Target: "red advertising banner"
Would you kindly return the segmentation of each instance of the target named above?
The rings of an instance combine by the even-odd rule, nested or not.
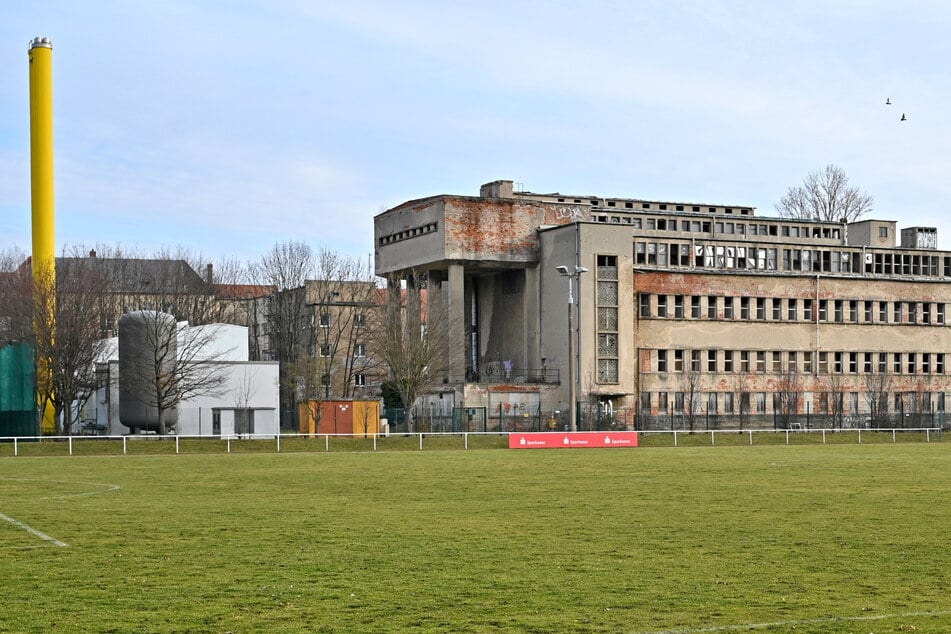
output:
[[[553,448],[603,448],[638,447],[638,432],[628,432],[574,432],[552,433],[545,432],[539,433],[513,433],[509,435],[509,448],[518,449]]]

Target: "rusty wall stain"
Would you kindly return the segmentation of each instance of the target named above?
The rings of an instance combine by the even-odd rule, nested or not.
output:
[[[506,199],[490,200],[471,198],[447,198],[445,202],[445,231],[447,252],[457,254],[479,254],[484,257],[493,255],[537,259],[539,246],[536,230],[542,225],[560,225],[589,217],[579,207],[515,201]]]
[[[816,281],[815,276],[792,275],[773,271],[768,274],[731,274],[712,271],[705,273],[682,273],[666,271],[635,271],[633,276],[635,293],[679,295],[694,295],[741,296],[755,297],[770,296],[800,298],[816,298]],[[922,301],[948,301],[947,285],[931,283],[912,283],[859,277],[849,278],[819,277],[819,299],[891,300]]]

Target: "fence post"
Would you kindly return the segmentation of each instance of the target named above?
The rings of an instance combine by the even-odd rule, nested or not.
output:
[[[325,451],[329,451],[329,434],[325,434]]]
[[[822,432],[822,443],[825,444],[826,444],[826,431],[823,427]]]
[[[18,438],[14,437],[14,455],[15,457],[18,456],[18,444],[17,439]]]
[[[72,436],[68,436],[69,455],[73,455],[72,440]]]
[[[180,437],[176,434],[175,438],[175,442],[176,454],[179,454],[179,439]]]
[[[753,446],[753,434],[752,430],[749,430],[749,441],[750,446]]]
[[[467,451],[468,449],[468,432],[464,433],[464,447]]]
[[[673,430],[674,445],[675,447],[678,446],[677,437],[677,431],[675,430]]]
[[[423,433],[420,433],[419,436],[419,449],[422,450],[423,448]]]
[[[279,431],[276,435],[276,450],[279,454],[280,450],[280,433]]]
[[[127,437],[123,435],[122,441],[123,439],[123,455],[127,455]]]
[[[893,443],[897,442],[896,437],[896,429],[893,428]]]
[[[789,431],[787,428],[785,431],[786,440],[786,444],[789,445]]]

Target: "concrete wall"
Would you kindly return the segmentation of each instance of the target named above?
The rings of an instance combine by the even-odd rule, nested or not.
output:
[[[895,247],[897,243],[897,223],[893,221],[881,220],[865,220],[851,223],[847,227],[848,235],[847,244],[854,246],[884,247],[888,248]],[[885,235],[881,235],[884,230]]]
[[[573,204],[548,204],[530,201],[453,196],[442,196],[408,203],[375,216],[374,231],[376,248],[375,269],[378,275],[413,269],[445,268],[449,261],[511,263],[535,263],[538,258],[537,227],[559,225],[589,218],[591,208]],[[434,225],[435,231],[426,230]]]
[[[374,217],[375,273],[382,276],[416,268],[431,268],[430,263],[442,262],[446,259],[444,209],[444,200],[440,197],[409,202]],[[434,226],[435,231],[427,231]]]

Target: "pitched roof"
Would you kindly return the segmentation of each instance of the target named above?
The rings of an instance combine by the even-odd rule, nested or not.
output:
[[[206,294],[211,292],[211,288],[205,281],[185,260],[177,259],[102,258],[96,257],[62,257],[56,259],[57,277],[68,279],[70,275],[79,275],[81,271],[92,271],[104,276],[108,282],[109,292],[120,294],[166,294],[179,293]]]

